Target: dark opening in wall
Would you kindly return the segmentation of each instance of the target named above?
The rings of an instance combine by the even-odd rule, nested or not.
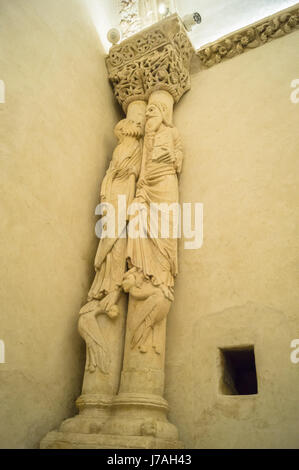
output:
[[[247,346],[241,347],[220,349],[221,379],[220,380],[220,393],[224,395],[250,395],[258,393],[258,389],[256,369],[255,361],[254,346]]]

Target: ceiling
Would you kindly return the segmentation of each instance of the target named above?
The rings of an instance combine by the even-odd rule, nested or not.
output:
[[[298,0],[176,0],[177,13],[182,17],[187,14],[197,11],[202,15],[202,23],[196,26],[190,34],[190,38],[193,43],[195,48],[198,49],[204,45],[230,33],[275,13],[298,3]],[[95,25],[106,51],[108,51],[111,45],[107,39],[107,32],[113,27],[118,27],[119,23],[119,0],[83,0],[87,4],[90,15]]]
[[[286,8],[296,4],[299,0],[177,0],[178,11],[182,15],[198,10],[202,17],[202,24],[194,28],[190,36],[195,48],[197,49],[208,43],[216,40],[223,36],[246,26]]]

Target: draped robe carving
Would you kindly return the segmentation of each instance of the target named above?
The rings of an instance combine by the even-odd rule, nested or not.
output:
[[[135,201],[146,206],[147,210],[147,225],[145,229],[147,233],[147,238],[131,239],[129,236],[127,254],[132,266],[141,269],[146,277],[150,279],[155,286],[161,286],[169,299],[173,301],[173,293],[174,279],[178,272],[177,259],[177,239],[171,236],[176,233],[175,216],[170,217],[170,237],[164,239],[160,236],[153,238],[152,233],[156,230],[152,224],[158,221],[150,218],[150,207],[151,203],[172,205],[178,203],[178,175],[181,171],[183,155],[180,137],[177,129],[173,127],[168,119],[166,106],[162,103],[153,103],[148,106],[146,115],[147,119],[144,149],[144,163],[140,179],[138,183]],[[140,225],[144,218],[140,217]],[[159,234],[159,227],[157,233]]]
[[[158,324],[167,316],[174,298],[174,279],[178,273],[177,252],[177,220],[174,213],[169,213],[169,238],[162,238],[159,226],[159,217],[151,218],[150,204],[166,204],[166,211],[172,205],[178,203],[178,175],[181,171],[183,156],[180,136],[177,130],[171,123],[166,104],[157,100],[147,106],[144,146],[143,165],[137,187],[135,202],[143,205],[146,209],[147,218],[145,223],[141,211],[137,215],[139,219],[139,233],[145,232],[147,237],[128,238],[127,256],[132,276],[143,278],[139,287],[137,281],[128,288],[128,275],[124,282],[124,288],[133,297],[141,302],[144,313],[143,318],[138,324],[131,340],[131,347],[139,347],[140,352],[147,352],[146,342],[152,332],[152,347],[159,355],[160,343],[164,340],[159,340],[158,329]],[[159,236],[153,237],[153,231]]]
[[[95,260],[96,275],[88,295],[88,303],[80,310],[79,331],[86,343],[87,351],[86,369],[90,372],[94,372],[97,366],[104,374],[109,372],[109,351],[104,336],[99,328],[96,318],[98,314],[106,314],[112,319],[119,315],[117,303],[120,296],[123,277],[126,270],[126,249],[127,239],[117,236],[113,238],[101,238]],[[126,204],[130,204],[134,198],[136,182],[140,172],[142,152],[141,140],[142,134],[142,129],[140,125],[128,119],[124,119],[118,123],[115,129],[115,134],[119,141],[101,187],[101,202],[112,204],[115,210],[116,220],[124,220],[123,225],[116,227],[116,234],[123,234],[126,229],[126,214],[118,218],[118,196],[123,195],[126,199]]]

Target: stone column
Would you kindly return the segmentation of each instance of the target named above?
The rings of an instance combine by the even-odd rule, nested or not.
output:
[[[163,397],[166,330],[167,318],[174,296],[174,282],[177,272],[177,240],[164,240],[159,232],[156,240],[147,239],[131,240],[129,237],[127,255],[129,270],[125,277],[123,287],[129,294],[129,300],[124,357],[119,394],[113,399],[112,414],[103,427],[103,434],[114,436],[129,447],[140,447],[168,448],[180,447],[177,428],[167,420],[168,404]],[[171,204],[178,203],[178,181],[177,176],[181,170],[183,156],[179,133],[173,125],[173,106],[190,87],[190,78],[189,69],[193,50],[182,24],[176,14],[136,35],[111,49],[107,62],[110,78],[113,84],[116,97],[125,110],[131,100],[139,96],[148,101],[141,173],[136,192],[135,202],[144,204],[149,212],[151,203]],[[175,219],[170,217],[170,228],[175,228]]]
[[[86,363],[81,396],[75,401],[80,414],[61,423],[59,431],[50,432],[41,443],[41,448],[81,448],[85,439],[100,432],[111,413],[111,408],[113,400],[119,389],[121,368],[123,360],[126,318],[127,314],[127,297],[122,291],[121,285],[126,269],[126,249],[127,239],[100,240],[95,262],[95,278],[87,297],[87,302],[81,309],[79,313],[78,330],[86,344]],[[115,206],[117,216],[117,201],[111,194],[125,196],[127,205],[132,201],[128,200],[134,197],[142,163],[142,146],[144,130],[146,102],[141,99],[136,99],[127,105],[126,118],[120,121],[115,128],[116,138],[121,139],[113,154],[113,158],[107,171],[101,188],[102,202],[108,202]],[[120,183],[117,183],[117,160],[129,165],[119,167]],[[131,195],[128,189],[131,185],[133,190]],[[113,191],[115,184],[117,189]],[[118,228],[116,223],[116,233]]]
[[[119,388],[120,375],[123,357],[125,327],[127,306],[127,301],[126,297],[123,293],[119,292],[116,299],[117,309],[116,313],[111,315],[108,308],[100,312],[96,319],[98,324],[99,329],[103,334],[109,357],[108,359],[109,363],[107,370],[103,371],[100,367],[96,367],[94,371],[86,367],[83,381],[82,394],[78,399],[76,403],[80,413],[77,417],[64,422],[61,427],[61,431],[86,433],[99,432],[110,415],[112,401]],[[143,129],[144,127],[146,102],[137,100],[129,104],[126,119],[138,125]],[[95,297],[96,304],[101,304],[94,295],[94,291],[90,291],[87,306],[92,305]],[[120,240],[119,251],[126,250],[126,240]],[[122,259],[124,264],[123,269],[125,272],[125,254]],[[95,326],[91,325],[92,334]],[[87,310],[85,306],[81,311]],[[89,316],[84,314],[81,317]],[[108,297],[109,293],[102,301]],[[83,333],[83,338],[86,339]]]
[[[177,429],[167,420],[168,404],[163,397],[166,329],[167,318],[174,296],[174,282],[177,272],[177,239],[165,240],[159,233],[155,241],[150,237],[131,240],[130,235],[119,250],[116,243],[111,255],[117,268],[127,260],[127,272],[123,274],[117,284],[117,297],[114,290],[103,299],[91,295],[79,315],[83,319],[81,333],[87,343],[87,360],[88,368],[85,372],[82,395],[78,401],[80,416],[64,422],[59,431],[50,433],[41,444],[43,448],[180,448]],[[142,161],[138,170],[134,171],[136,181],[134,202],[143,204],[148,209],[151,203],[178,203],[178,175],[181,169],[183,155],[178,131],[173,125],[173,106],[190,87],[190,64],[194,51],[181,21],[177,15],[173,15],[111,48],[107,61],[107,68],[116,98],[127,115],[129,129],[135,129],[132,135],[127,130],[128,141],[124,144],[122,139],[114,154],[113,160],[103,183],[105,189],[115,171],[113,162],[120,151],[133,148],[136,143],[132,138],[140,134],[135,125],[144,133],[144,140],[140,139]],[[109,373],[103,369],[103,355],[97,364],[97,350],[86,333],[85,320],[92,311],[93,321],[98,312],[98,302],[102,302],[99,316],[97,320],[104,336],[109,339],[112,362]],[[123,349],[124,326],[124,315],[119,298],[121,288],[129,294],[129,300],[122,371],[119,390],[118,389]],[[97,259],[102,259],[105,249],[101,248],[101,240],[95,264],[96,269],[100,269]],[[170,226],[174,229],[176,221],[172,215]],[[121,130],[116,126],[117,136]]]
[[[174,280],[177,273],[177,239],[162,239],[159,229],[156,240],[151,240],[151,228],[155,229],[155,223],[150,217],[150,203],[173,204],[178,203],[178,185],[177,172],[173,168],[177,164],[180,171],[182,160],[181,146],[178,132],[172,125],[172,119],[174,99],[168,91],[155,91],[150,95],[147,110],[147,120],[143,153],[143,164],[136,194],[135,202],[143,205],[147,212],[148,239],[129,239],[127,255],[130,269],[125,276],[123,287],[129,294],[129,299],[124,358],[119,394],[115,397],[112,407],[112,415],[103,428],[103,433],[130,437],[133,447],[150,444],[157,448],[180,447],[177,428],[167,420],[168,405],[164,397],[164,376],[166,331],[167,317],[173,300]],[[153,160],[154,152],[158,153],[159,149],[169,147],[174,164],[159,158]],[[162,115],[159,119],[160,110],[164,111],[164,120],[151,137],[152,130],[148,124],[162,121]],[[161,147],[153,142],[152,148],[147,146],[149,141],[161,141]],[[172,212],[169,217],[172,230],[174,225]],[[162,256],[166,250],[170,259]],[[141,216],[137,221],[142,224]]]

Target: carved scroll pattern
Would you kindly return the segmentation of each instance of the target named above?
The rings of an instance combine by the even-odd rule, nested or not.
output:
[[[200,49],[197,54],[203,67],[208,68],[213,66],[253,48],[255,48],[275,39],[279,38],[299,28],[299,7],[286,13],[270,18],[266,21],[261,22],[240,32],[233,34],[226,38],[222,39],[207,47]]]

